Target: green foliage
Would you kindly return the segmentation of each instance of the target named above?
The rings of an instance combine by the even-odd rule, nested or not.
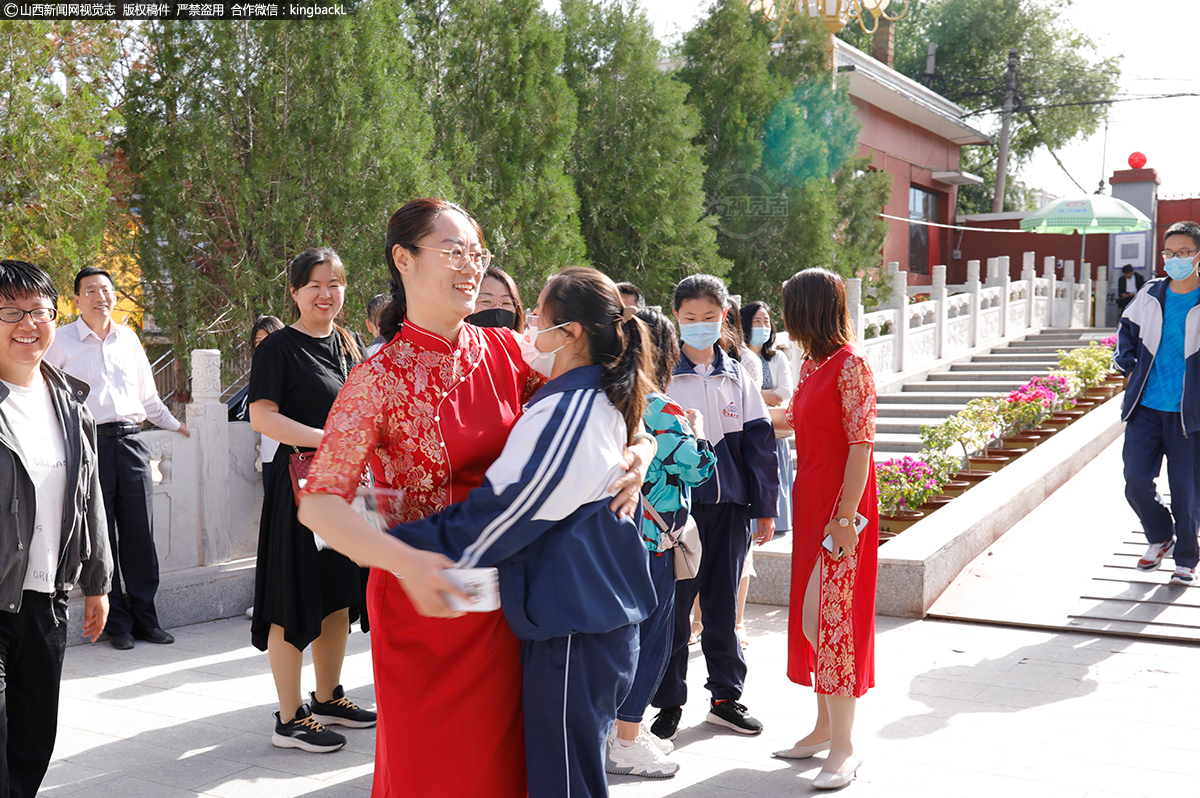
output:
[[[290,306],[284,272],[290,259],[308,246],[331,244],[339,251],[348,272],[347,324],[360,329],[364,300],[386,287],[387,272],[382,262],[382,243],[387,216],[406,198],[436,192],[439,187],[426,160],[433,134],[422,100],[409,85],[409,55],[390,35],[402,10],[395,0],[374,0],[359,7],[355,16],[308,22],[147,23],[142,29],[148,61],[130,77],[125,145],[141,196],[137,250],[155,321],[184,353],[197,346],[230,347],[243,340],[256,313],[272,313],[287,319]]]
[[[1042,146],[1057,150],[1078,137],[1094,133],[1107,114],[1107,105],[1075,104],[1110,98],[1116,93],[1120,75],[1120,56],[1102,58],[1092,40],[1063,21],[1074,0],[914,0],[906,17],[896,25],[895,69],[913,79],[923,80],[928,43],[937,44],[935,76],[929,86],[971,112],[967,121],[991,127],[990,133],[998,135],[1004,96],[1004,80],[1010,49],[1016,49],[1020,57],[1017,90],[1018,107],[1012,130],[1010,176]],[[990,198],[994,184],[996,149],[964,150],[964,168],[992,179],[981,187],[967,188],[960,193],[960,211],[992,209]],[[856,25],[846,25],[841,37],[869,52],[869,43]],[[1020,188],[1010,179],[1005,201],[1006,209],[1024,207]]]
[[[1101,385],[1113,370],[1113,350],[1097,341],[1088,346],[1058,352],[1058,367],[1062,371],[1075,376],[1082,390]]]
[[[949,467],[950,458],[943,459],[938,455],[945,455],[954,445],[960,447],[964,458],[983,450],[999,431],[1000,410],[1005,401],[999,397],[989,396],[971,399],[962,411],[936,424],[922,426],[920,434],[927,451],[922,453],[922,458],[933,466],[940,479]],[[955,454],[953,460],[962,463]]]
[[[590,261],[617,281],[628,280],[640,286],[651,304],[669,305],[672,286],[688,273],[703,272],[722,276],[730,264],[716,252],[715,217],[707,216],[703,185],[704,171],[700,148],[692,143],[700,128],[697,112],[685,102],[687,87],[660,69],[661,47],[643,10],[634,5],[592,0],[563,0],[562,25],[566,41],[563,73],[578,102],[578,120],[569,167],[580,202],[581,229]]]
[[[515,275],[528,299],[539,291],[546,277],[566,266],[585,264],[585,246],[579,231],[578,198],[565,168],[576,127],[576,101],[562,74],[564,36],[536,0],[404,0],[412,15],[401,23],[402,41],[391,40],[387,46],[403,45],[412,51],[416,78],[434,119],[434,149],[453,185],[453,195],[478,218],[497,257],[496,264]]]
[[[711,210],[717,215],[719,252],[734,263],[729,280],[734,291],[748,298],[777,298],[781,283],[800,269],[822,265],[848,277],[865,275],[870,283],[881,267],[879,254],[888,228],[876,216],[890,194],[890,180],[868,174],[866,159],[856,158],[858,123],[843,84],[832,84],[827,66],[824,29],[806,16],[793,17],[782,34],[781,45],[771,49],[779,27],[766,24],[740,0],[719,0],[704,20],[685,36],[681,53],[685,62],[678,75],[690,87],[688,99],[700,113],[702,128],[698,142],[705,147],[706,185]]]
[[[906,456],[885,461],[876,467],[877,490],[880,514],[893,515],[900,510],[914,511],[942,489],[933,468],[922,460]]]
[[[27,259],[47,269],[62,289],[80,267],[94,264],[105,246],[105,235],[124,211],[113,201],[108,178],[109,167],[115,165],[107,146],[111,133],[121,121],[109,101],[106,79],[120,56],[120,31],[111,23],[0,21],[0,164],[0,257]]]

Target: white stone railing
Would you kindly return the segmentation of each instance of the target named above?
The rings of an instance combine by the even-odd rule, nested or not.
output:
[[[852,323],[877,377],[911,371],[1001,339],[1044,327],[1082,327],[1090,325],[1092,298],[1108,288],[1102,279],[1092,283],[1089,275],[1077,281],[1074,261],[1065,262],[1065,278],[1060,280],[1055,274],[1055,258],[1045,258],[1042,277],[1036,276],[1034,252],[1025,254],[1020,280],[1011,280],[1008,257],[990,258],[983,273],[980,261],[968,261],[966,284],[955,286],[946,285],[946,266],[934,266],[928,300],[912,303],[909,295],[926,290],[924,286],[909,288],[906,273],[899,271],[897,263],[890,263],[891,297],[886,307],[868,312],[863,311],[861,279],[847,280]],[[1096,323],[1103,327],[1106,321],[1098,318]]]
[[[156,429],[145,434],[152,458],[155,541],[163,572],[205,565],[213,565],[255,555],[262,497],[261,474],[257,467],[259,437],[246,422],[228,422],[227,407],[221,400],[219,350],[192,350],[192,402],[186,406],[186,420],[192,437]]]

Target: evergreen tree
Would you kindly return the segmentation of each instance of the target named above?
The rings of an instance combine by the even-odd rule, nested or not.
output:
[[[585,247],[579,231],[578,200],[565,168],[576,123],[576,102],[562,75],[563,35],[536,0],[405,0],[413,15],[402,28],[414,56],[415,74],[431,110],[434,124],[434,150],[453,186],[452,195],[479,219],[498,264],[514,275],[527,295],[539,291],[546,277],[563,267],[585,263]]]
[[[157,23],[146,27],[147,64],[131,75],[125,140],[141,198],[138,253],[155,321],[185,355],[193,347],[240,343],[256,313],[272,313],[286,319],[290,305],[284,273],[289,260],[308,246],[331,245],[340,253],[348,272],[347,325],[360,330],[364,300],[385,288],[387,275],[382,256],[386,219],[404,199],[440,191],[427,160],[433,133],[423,101],[409,83],[411,68],[405,49],[388,39],[402,10],[396,0],[374,0],[361,6],[354,17],[306,22]]]
[[[563,0],[562,11],[566,43],[564,74],[578,101],[578,122],[570,168],[581,205],[581,226],[590,261],[617,281],[628,280],[638,285],[653,304],[669,305],[672,286],[688,273],[703,272],[722,275],[730,264],[716,252],[715,218],[707,215],[703,184],[702,150],[691,142],[699,132],[699,117],[686,102],[687,87],[659,68],[663,53],[643,10],[633,3],[626,7],[621,1]]]
[[[112,160],[108,146],[111,134],[121,120],[107,97],[105,79],[120,55],[120,31],[110,23],[65,23],[0,21],[0,149],[0,257],[30,260],[48,270],[60,287],[81,267],[94,264],[104,249],[106,232],[115,235],[121,210],[112,202],[107,173]]]
[[[685,36],[682,53],[686,62],[679,75],[691,88],[689,99],[699,110],[704,124],[700,140],[706,147],[706,187],[711,208],[720,216],[718,237],[720,253],[733,261],[730,286],[747,299],[777,300],[780,284],[799,269],[820,265],[845,275],[877,280],[881,273],[880,254],[887,227],[877,216],[890,194],[890,179],[868,171],[866,158],[856,158],[858,124],[843,85],[833,85],[826,63],[826,33],[806,16],[793,17],[775,46],[771,39],[781,32],[736,0],[719,0],[706,19]]]

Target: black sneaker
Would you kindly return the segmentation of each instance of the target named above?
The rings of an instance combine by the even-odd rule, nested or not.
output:
[[[667,707],[661,709],[651,727],[651,732],[660,739],[669,740],[674,740],[677,735],[678,727],[682,713],[681,707]]]
[[[310,694],[311,700],[309,705],[313,718],[326,725],[338,725],[356,728],[366,728],[375,726],[377,721],[377,712],[363,710],[344,697],[344,688],[340,685],[333,691],[333,700],[329,702],[319,702],[315,696],[315,692]]]
[[[294,719],[286,723],[281,722],[279,712],[273,713],[277,721],[271,744],[280,748],[298,748],[309,752],[322,753],[335,751],[343,747],[347,741],[343,735],[327,730],[321,723],[314,719],[307,706],[302,705],[297,711]]]
[[[763,726],[760,722],[747,714],[747,707],[734,700],[724,700],[712,699],[710,711],[707,716],[706,721],[711,724],[727,727],[739,733],[750,735],[756,735],[762,732]]]

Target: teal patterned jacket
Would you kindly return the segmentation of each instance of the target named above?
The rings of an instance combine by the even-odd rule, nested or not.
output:
[[[647,431],[656,437],[658,451],[650,466],[643,490],[647,502],[676,530],[684,521],[691,505],[691,489],[707,481],[714,472],[716,456],[709,442],[696,438],[682,408],[668,396],[660,393],[651,393],[643,417]],[[655,553],[661,550],[662,532],[647,513],[643,516],[642,533],[649,552]]]

